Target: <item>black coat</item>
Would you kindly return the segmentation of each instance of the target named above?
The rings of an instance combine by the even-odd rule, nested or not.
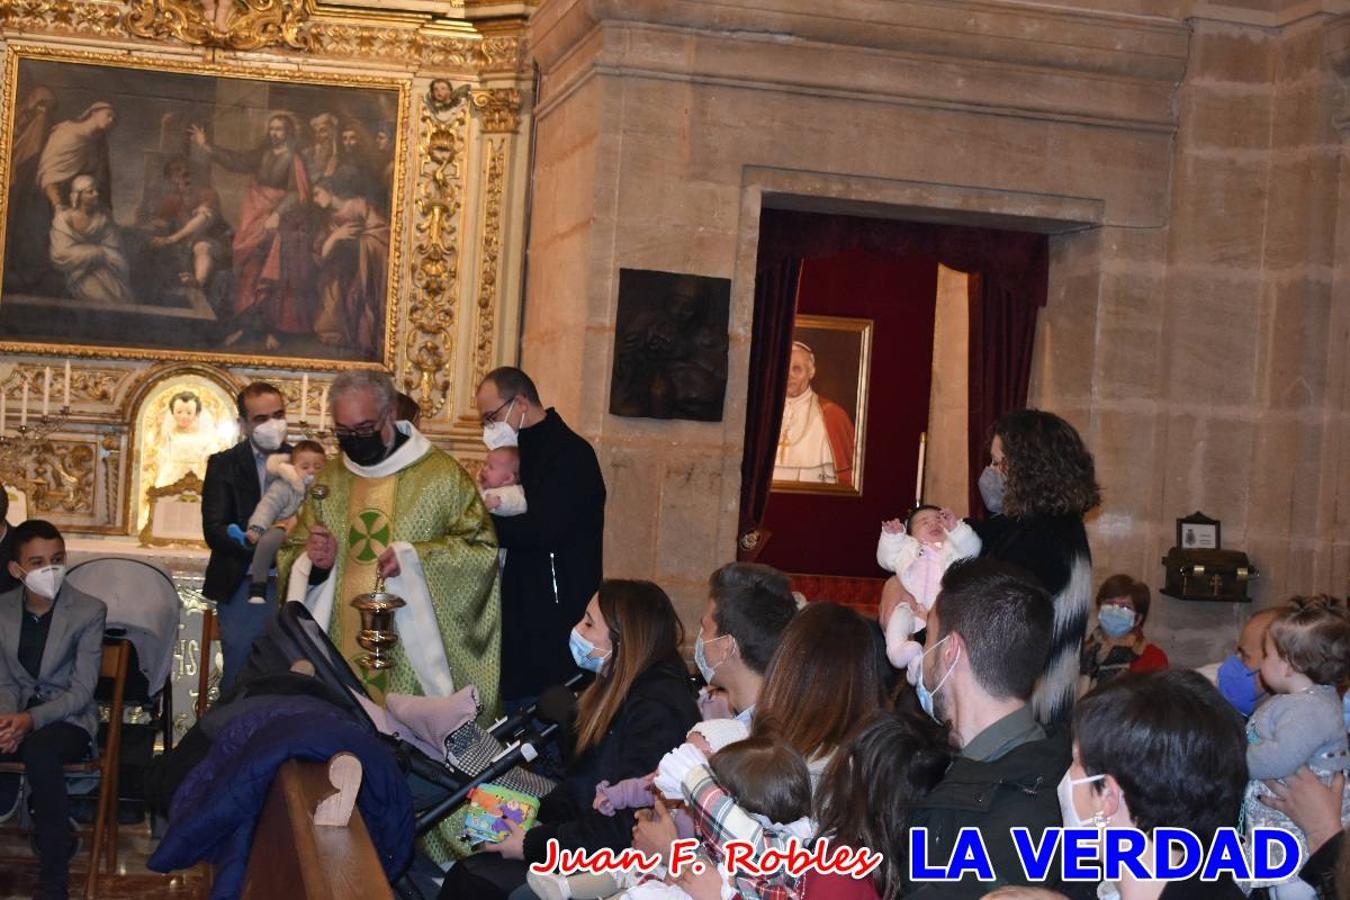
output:
[[[592,809],[597,782],[605,780],[611,783],[652,773],[666,753],[680,745],[699,716],[686,667],[678,655],[653,665],[635,680],[602,741],[569,763],[566,778],[540,802],[539,824],[526,833],[524,847],[526,862],[538,862],[546,858],[547,840],[556,837],[562,849],[622,849],[630,846],[634,818],[632,810],[621,810],[608,817]]]
[[[1037,717],[1045,725],[1065,726],[1071,715],[1077,688],[1081,650],[1092,605],[1093,591],[1090,547],[1081,515],[1029,515],[1015,517],[995,516],[983,522],[971,522],[982,542],[981,557],[997,559],[1017,566],[1036,578],[1051,596],[1055,613],[1050,655],[1032,701]]]
[[[3,594],[18,586],[21,582],[10,574],[8,564],[11,560],[13,549],[14,525],[6,525],[4,536],[0,538],[0,594]],[[3,490],[3,485],[0,485],[0,490]]]
[[[261,492],[252,444],[247,439],[226,450],[215,453],[208,458],[201,503],[204,535],[211,552],[205,575],[203,590],[204,595],[215,602],[228,602],[244,578],[252,557],[252,548],[242,546],[227,534],[228,525],[235,524],[246,530],[248,520],[261,498]],[[281,452],[289,452],[289,447],[283,446]]]
[[[577,671],[568,649],[568,633],[579,620],[602,579],[602,552],[606,490],[596,455],[589,443],[570,429],[552,408],[544,420],[519,432],[520,474],[529,511],[519,516],[493,518],[500,546],[507,551],[501,586],[502,626],[501,697],[510,701],[537,695],[547,686],[561,683]]]

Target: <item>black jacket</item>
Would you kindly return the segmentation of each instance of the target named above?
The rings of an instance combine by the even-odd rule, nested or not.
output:
[[[944,866],[951,857],[960,828],[978,827],[996,877],[995,882],[980,882],[971,875],[959,882],[918,882],[904,892],[904,898],[978,898],[1000,886],[1026,883],[1010,830],[1013,826],[1026,826],[1034,844],[1039,844],[1044,828],[1061,825],[1062,820],[1057,793],[1058,784],[1071,762],[1071,744],[1067,730],[1019,745],[996,759],[983,761],[958,756],[936,788],[914,804],[910,825],[927,829],[927,863],[931,866]]]
[[[215,602],[229,601],[244,577],[252,557],[252,548],[242,546],[227,535],[229,524],[236,524],[246,530],[248,520],[261,498],[261,492],[252,444],[247,439],[226,450],[215,453],[208,458],[201,503],[204,535],[211,552],[205,575],[203,590],[204,595]],[[283,446],[281,452],[289,452],[289,447]]]
[[[520,474],[529,511],[519,516],[493,518],[500,546],[507,551],[501,586],[502,622],[502,697],[509,701],[537,695],[547,686],[561,683],[576,672],[568,647],[569,632],[579,620],[602,579],[602,552],[606,490],[596,455],[589,443],[570,429],[552,408],[541,422],[519,432]]]
[[[980,557],[997,559],[1017,566],[1038,579],[1051,597],[1055,611],[1051,650],[1043,676],[1038,682],[1032,704],[1038,719],[1048,726],[1065,726],[1071,716],[1077,690],[1081,650],[1092,605],[1093,591],[1090,548],[1081,516],[1071,515],[1054,516],[1028,515],[1019,517],[995,516],[982,522],[970,522],[983,542]]]
[[[621,810],[611,817],[592,810],[596,785],[601,779],[614,783],[653,772],[665,754],[680,745],[699,718],[686,667],[678,655],[653,665],[635,680],[603,740],[570,763],[565,779],[541,802],[538,825],[525,833],[524,854],[527,863],[545,860],[548,839],[556,837],[562,849],[623,849],[630,846],[634,818],[632,810]]]
[[[18,586],[21,582],[10,574],[7,563],[11,561],[13,550],[14,525],[5,525],[5,533],[0,539],[0,595],[7,592]],[[3,485],[0,485],[0,490],[3,490]]]

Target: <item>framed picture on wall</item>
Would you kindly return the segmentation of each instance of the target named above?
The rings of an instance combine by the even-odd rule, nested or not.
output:
[[[863,467],[871,361],[872,320],[845,317],[797,315],[794,325],[794,335],[772,489],[779,492],[862,494]]]
[[[1221,549],[1221,523],[1197,511],[1191,515],[1177,520],[1177,547],[1187,550],[1204,549]]]
[[[167,356],[249,365],[327,367],[388,367],[393,357],[392,315],[398,287],[401,197],[408,84],[394,79],[275,71],[19,46],[7,55],[4,117],[9,124],[0,153],[0,171],[4,171],[0,351],[159,359]]]

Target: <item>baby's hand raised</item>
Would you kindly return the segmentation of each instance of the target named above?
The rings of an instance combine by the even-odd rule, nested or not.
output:
[[[944,530],[949,532],[955,529],[960,523],[960,519],[950,508],[942,508],[938,514],[939,523]]]
[[[882,521],[882,531],[887,534],[901,534],[905,533],[904,523],[899,518]]]
[[[485,507],[490,511],[498,509],[502,504],[502,498],[497,495],[488,495],[484,501]]]

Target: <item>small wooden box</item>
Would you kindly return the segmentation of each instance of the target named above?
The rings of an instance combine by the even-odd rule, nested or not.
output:
[[[1174,546],[1162,560],[1165,571],[1165,585],[1160,592],[1178,599],[1236,602],[1250,602],[1247,583],[1259,574],[1244,552],[1218,549],[1188,549]]]

